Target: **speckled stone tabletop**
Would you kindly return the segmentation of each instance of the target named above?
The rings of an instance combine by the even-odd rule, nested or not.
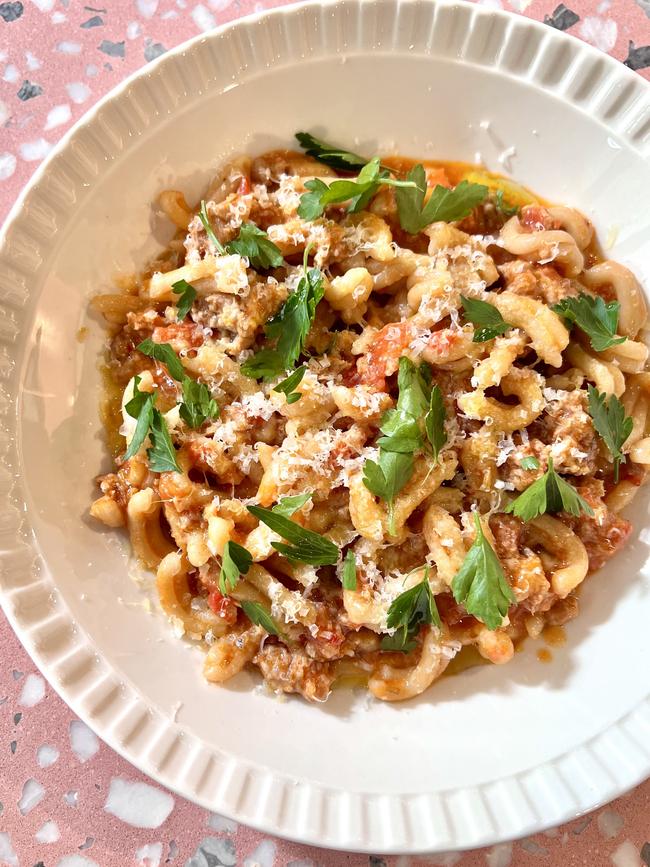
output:
[[[197,807],[155,785],[106,746],[78,720],[40,676],[0,612],[0,864],[15,867],[156,867],[171,864],[181,867],[339,867],[407,867],[418,864],[446,867],[583,867],[650,867],[650,782],[596,812],[534,837],[481,850],[419,858],[348,855],[310,848],[274,839]],[[0,3],[0,220],[4,216],[38,164],[72,123],[128,74],[184,40],[227,20],[280,3],[232,0],[90,0],[95,6],[64,0],[9,0]],[[585,0],[554,6],[554,0],[483,0],[489,7],[511,9],[566,31],[612,55],[650,79],[650,0]]]

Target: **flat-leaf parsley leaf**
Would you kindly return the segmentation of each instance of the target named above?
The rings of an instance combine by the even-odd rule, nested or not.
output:
[[[601,352],[626,340],[625,336],[616,337],[616,332],[618,324],[620,305],[618,301],[605,302],[601,296],[593,296],[582,292],[576,297],[566,297],[550,308],[563,318],[569,327],[575,324],[589,337],[592,348],[597,352]]]
[[[625,462],[626,458],[621,450],[623,445],[630,435],[633,427],[633,419],[625,416],[625,412],[622,402],[613,394],[608,397],[589,384],[588,389],[588,408],[596,430],[604,441],[613,458],[614,464],[614,481],[618,482],[620,464]]]
[[[417,164],[408,173],[407,180],[413,182],[412,186],[402,185],[395,190],[400,225],[408,233],[417,234],[433,222],[442,221],[447,222],[459,220],[469,215],[473,209],[485,199],[488,194],[488,187],[480,184],[471,183],[465,180],[452,189],[437,184],[425,205],[424,200],[427,188],[425,169],[421,164]]]
[[[549,458],[547,471],[506,507],[505,511],[513,514],[527,522],[545,513],[554,513],[565,511],[572,515],[577,516],[582,512],[590,516],[594,513],[589,504],[580,496],[574,487],[559,476],[554,470],[552,458]]]

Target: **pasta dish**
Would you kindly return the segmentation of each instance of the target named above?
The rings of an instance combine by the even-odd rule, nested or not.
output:
[[[298,132],[302,152],[282,151],[235,158],[219,171],[197,207],[190,207],[181,191],[165,190],[157,203],[176,233],[160,257],[115,292],[92,300],[108,326],[106,417],[115,471],[101,477],[91,515],[111,528],[127,527],[134,554],[154,575],[160,603],[176,632],[204,647],[206,680],[221,684],[246,668],[257,668],[270,689],[322,702],[340,681],[363,684],[377,700],[405,700],[425,691],[463,648],[472,646],[479,657],[498,665],[510,661],[518,642],[577,616],[580,583],[625,544],[632,527],[619,513],[634,497],[650,466],[650,373],[646,371],[646,308],[641,288],[630,270],[600,254],[589,219],[573,208],[548,204],[509,180],[467,164],[364,157]]]

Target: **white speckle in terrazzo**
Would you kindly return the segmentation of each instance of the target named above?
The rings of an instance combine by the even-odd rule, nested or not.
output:
[[[24,161],[38,161],[43,159],[49,152],[52,146],[47,140],[42,137],[34,141],[22,143],[19,147],[19,151],[20,155]]]
[[[19,864],[17,856],[12,846],[11,840],[8,833],[0,832],[0,863],[9,865],[9,867],[19,867]]]
[[[88,64],[85,68],[85,73],[88,77],[92,78],[97,76],[99,71],[98,67],[94,64]]]
[[[99,739],[86,724],[79,720],[71,720],[69,728],[69,737],[72,750],[80,762],[84,763],[90,759],[98,752],[100,745]]]
[[[174,799],[170,794],[143,782],[135,782],[114,776],[111,780],[109,791],[104,809],[126,823],[138,828],[156,828],[163,824],[171,813],[174,807]]]
[[[67,18],[65,14],[61,12],[57,11],[52,14],[51,19],[52,23],[56,25],[66,22]]]
[[[216,863],[223,865],[223,867],[234,867],[237,861],[236,853],[234,843],[229,839],[222,839],[211,837],[206,837],[201,841],[192,857],[186,862],[185,867],[210,867],[216,858]]]
[[[579,34],[584,40],[605,52],[610,52],[613,48],[616,42],[617,36],[617,25],[615,21],[611,19],[603,19],[595,17],[584,17],[578,27]]]
[[[77,807],[78,803],[78,792],[74,790],[69,790],[71,791],[66,792],[63,797],[66,804],[72,807]]]
[[[504,843],[493,846],[486,855],[486,862],[489,867],[507,867],[511,864],[513,847],[512,843]]]
[[[58,861],[56,867],[99,867],[99,865],[93,860],[77,854],[72,854],[64,857]]]
[[[40,60],[33,54],[29,51],[26,51],[25,54],[26,62],[28,70],[33,71],[41,68],[42,64]]]
[[[56,822],[52,820],[47,820],[35,834],[35,839],[39,842],[45,844],[56,843],[60,838],[60,832]]]
[[[136,0],[136,7],[140,15],[141,15],[145,18],[152,18],[156,13],[158,6],[158,0]]]
[[[73,82],[66,85],[67,92],[71,100],[76,104],[81,104],[87,100],[91,94],[90,88],[84,82]]]
[[[8,120],[9,116],[9,111],[6,104],[0,99],[0,125],[4,125],[4,123]]]
[[[624,823],[622,816],[613,810],[608,808],[599,813],[597,817],[597,827],[602,836],[607,840],[613,839],[619,834],[623,827]]]
[[[163,849],[163,844],[159,842],[151,844],[146,844],[137,850],[135,854],[136,863],[141,867],[159,867],[162,859]]]
[[[244,861],[244,867],[273,867],[276,855],[276,844],[271,840],[267,839],[262,841],[251,854],[247,856]]]
[[[229,833],[236,833],[238,829],[238,823],[232,820],[215,813],[210,813],[208,819],[208,826],[215,831]]]
[[[42,744],[37,751],[37,762],[41,768],[50,768],[58,759],[60,754],[58,749],[54,746],[47,744]]]
[[[523,840],[522,840],[520,844],[524,850],[533,855],[543,857],[547,857],[549,854],[549,850],[539,844],[533,838],[528,838]]]
[[[70,107],[68,104],[61,104],[53,107],[48,113],[44,129],[46,131],[66,123],[70,120],[72,115]]]
[[[65,40],[58,43],[56,47],[56,50],[62,53],[72,55],[81,53],[82,49],[82,45],[79,43]]]
[[[8,64],[5,68],[3,75],[3,81],[10,83],[15,83],[19,80],[20,76],[19,72],[16,66],[12,64]]]
[[[314,862],[310,859],[301,859],[297,860],[291,861],[286,864],[286,867],[315,867]]]
[[[207,0],[211,8],[216,11],[222,11],[232,5],[233,0]]]
[[[135,39],[142,35],[142,29],[140,23],[136,21],[133,21],[128,23],[126,30],[126,35],[129,40]]]
[[[42,701],[45,696],[45,680],[39,675],[33,673],[28,675],[24,683],[19,701],[20,705],[26,707],[33,707]],[[21,154],[25,160],[30,158],[23,155],[21,150]],[[47,148],[46,153],[50,146],[46,141]]]
[[[55,0],[32,0],[35,6],[42,12],[49,12],[53,9],[55,4]]]
[[[45,789],[37,780],[30,778],[24,784],[20,800],[18,802],[18,807],[22,815],[26,815],[41,802],[45,795]]]
[[[16,157],[13,154],[5,152],[6,153],[0,153],[0,181],[5,180],[13,175],[15,171],[17,163]]]
[[[643,867],[640,857],[638,849],[630,840],[625,840],[610,856],[610,860],[615,867]]]
[[[198,4],[192,11],[191,16],[194,22],[199,29],[204,32],[208,31],[216,26],[216,20],[212,13],[202,5]]]
[[[180,9],[184,9],[188,6],[186,0],[176,0],[176,4]]]

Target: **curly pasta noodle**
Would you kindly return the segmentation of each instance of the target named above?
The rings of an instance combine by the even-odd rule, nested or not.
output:
[[[337,681],[365,682],[372,696],[383,701],[407,700],[425,691],[466,647],[495,665],[509,662],[519,641],[578,614],[577,587],[624,544],[631,527],[621,514],[650,472],[650,375],[645,341],[646,305],[640,284],[628,269],[599,255],[590,221],[574,208],[544,204],[527,191],[517,215],[505,218],[496,191],[512,188],[492,175],[486,199],[451,222],[433,222],[412,235],[403,228],[399,190],[380,184],[354,213],[355,200],[333,204],[308,220],[300,200],[310,187],[332,184],[337,172],[309,156],[277,150],[254,158],[240,155],[221,167],[205,191],[202,211],[179,190],[162,190],[156,206],[177,233],[157,259],[117,291],[93,299],[109,330],[106,369],[113,393],[123,396],[110,441],[122,444],[112,472],[98,478],[100,493],[89,509],[92,517],[112,530],[126,528],[135,557],[154,574],[160,606],[176,632],[203,646],[205,679],[219,685],[247,670],[260,672],[271,689],[323,701]],[[578,510],[537,512],[526,520],[506,510],[550,472],[550,464],[583,504]],[[591,305],[614,301],[619,326],[603,352],[594,351],[588,324],[567,322],[556,303],[583,293]],[[612,411],[630,419],[616,452],[594,425],[593,386]],[[472,166],[436,163],[424,167],[429,197],[472,176]],[[471,576],[473,603],[458,590],[463,571],[488,569],[472,552],[478,544],[490,547],[503,584],[487,573]],[[382,167],[404,181],[411,161],[385,157]],[[486,598],[508,589],[499,617],[489,615]]]

